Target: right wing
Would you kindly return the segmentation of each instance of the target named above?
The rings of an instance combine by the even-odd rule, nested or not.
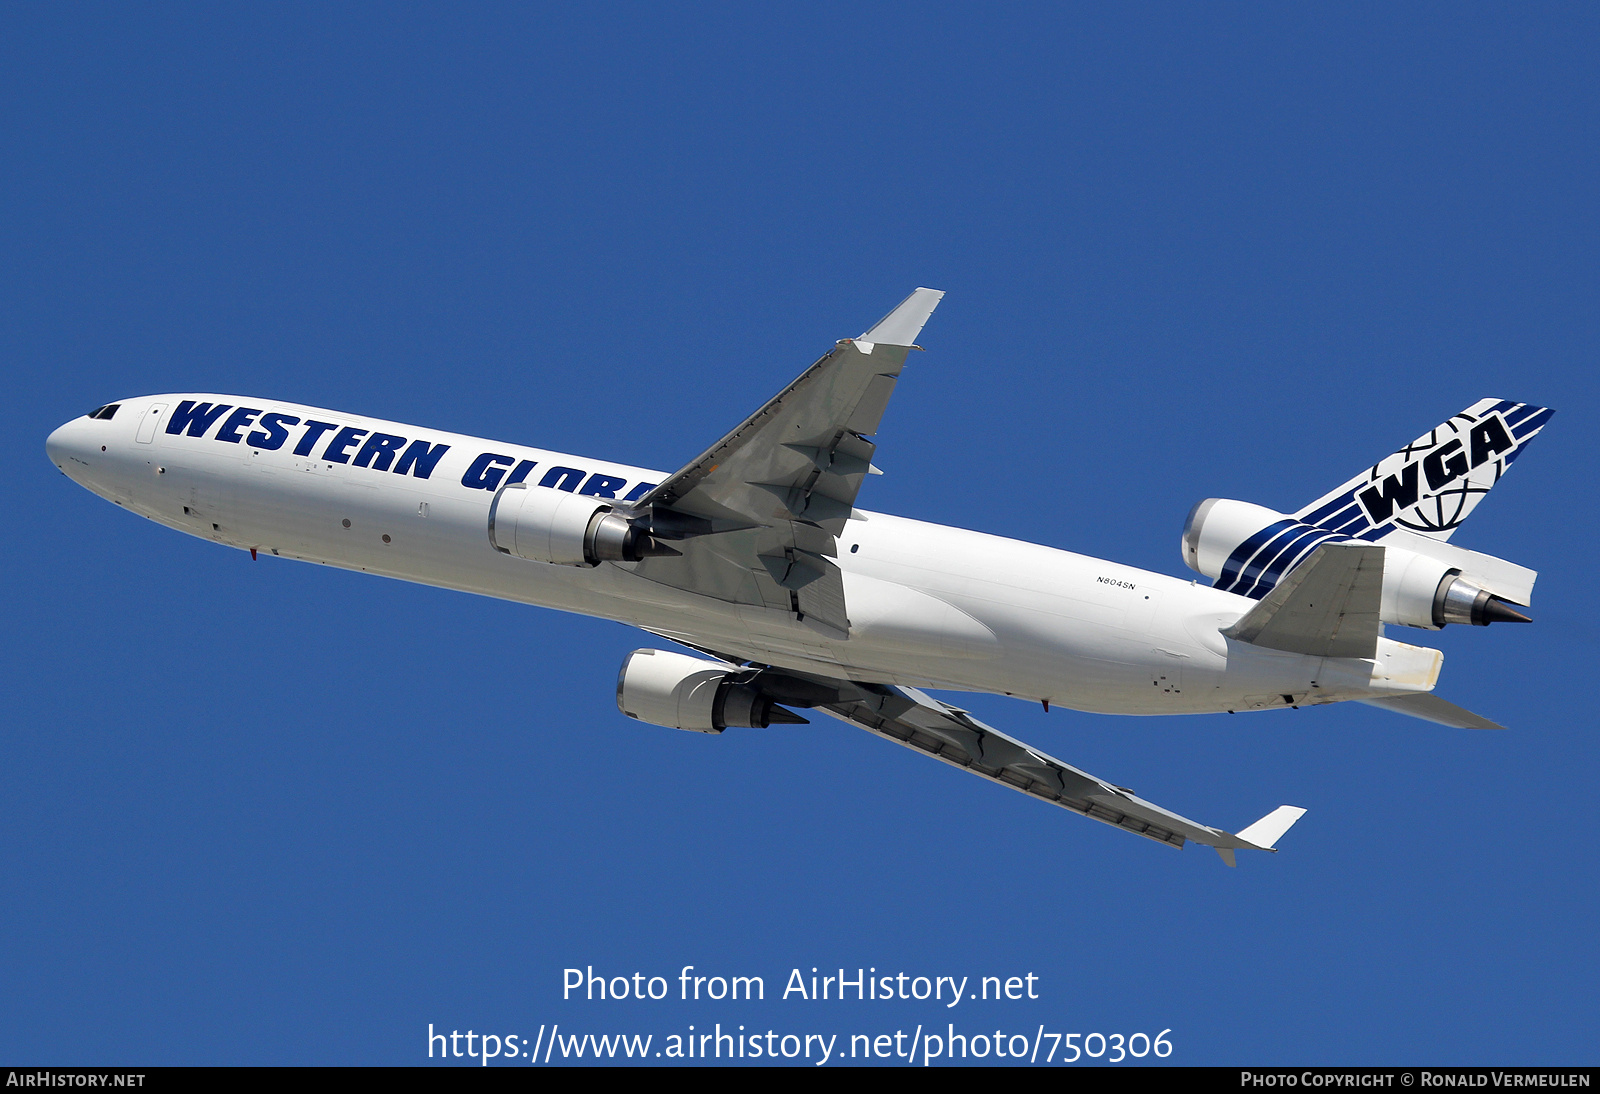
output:
[[[1236,834],[1197,823],[1140,798],[1129,789],[1113,785],[1042,752],[975,719],[970,714],[909,687],[846,682],[768,668],[748,681],[781,702],[813,708],[961,769],[1083,815],[1179,849],[1189,840],[1214,848],[1228,865],[1234,865],[1234,849],[1275,850],[1274,844],[1306,810],[1284,805]]]

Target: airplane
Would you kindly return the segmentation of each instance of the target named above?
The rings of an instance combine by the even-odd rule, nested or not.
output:
[[[1451,536],[1553,414],[1547,407],[1483,398],[1292,515],[1232,499],[1205,499],[1191,510],[1180,539],[1184,563],[1211,583],[1166,576],[1045,546],[858,509],[856,496],[874,473],[875,435],[899,375],[943,292],[920,287],[859,338],[841,340],[778,394],[686,466],[671,474],[273,400],[204,393],[154,395],[107,404],[54,430],[45,444],[50,462],[80,485],[134,513],[218,544],[626,622],[694,653],[642,648],[625,658],[616,686],[619,710],[643,723],[704,733],[808,722],[798,711],[820,712],[984,778],[1168,846],[1209,845],[1232,867],[1237,849],[1271,850],[1305,810],[1283,805],[1235,834],[1190,820],[1003,733],[922,689],[1001,694],[1082,711],[1143,715],[1240,712],[1354,701],[1456,728],[1502,728],[1433,694],[1443,654],[1384,636],[1385,624],[1421,629],[1527,621],[1535,571],[1450,544]]]

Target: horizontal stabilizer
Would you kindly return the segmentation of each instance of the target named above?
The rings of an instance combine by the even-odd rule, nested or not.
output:
[[[870,343],[909,347],[914,346],[921,330],[944,295],[943,291],[926,288],[917,288],[913,293],[862,336],[859,340]]]
[[[1221,632],[1227,637],[1267,648],[1317,657],[1373,658],[1376,654],[1377,640],[1381,635],[1380,615],[1383,580],[1384,547],[1352,544],[1326,544],[1316,549],[1310,560],[1287,577],[1232,626]]]
[[[1361,700],[1365,704],[1390,710],[1413,717],[1454,728],[1469,729],[1504,729],[1505,727],[1464,709],[1430,693],[1412,694]]]

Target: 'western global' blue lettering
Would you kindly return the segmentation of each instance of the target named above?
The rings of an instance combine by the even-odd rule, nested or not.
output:
[[[259,429],[248,436],[246,440],[250,446],[267,451],[278,451],[287,440],[288,432],[286,427],[298,424],[300,420],[298,417],[281,413],[273,412],[262,416],[259,422]]]
[[[513,457],[492,453],[482,453],[472,463],[462,477],[461,484],[470,489],[497,490],[505,473],[504,467],[510,467],[517,462]]]
[[[219,430],[215,439],[224,442],[237,444],[243,439],[239,431],[252,425],[255,419],[262,411],[258,408],[249,408],[241,407],[233,413]]]
[[[485,451],[475,458],[462,476],[461,485],[470,489],[490,491],[525,482],[537,466],[537,461]],[[628,482],[626,478],[600,473],[591,474],[583,469],[556,465],[548,469],[538,482],[538,486],[586,496],[615,500]],[[639,483],[622,501],[636,501],[655,487],[654,483]]]
[[[397,453],[405,445],[406,437],[374,432],[358,452],[353,461],[353,465],[359,467],[371,466],[374,470],[385,471],[389,469]]]
[[[232,408],[227,404],[197,403],[191,400],[182,400],[166,426],[166,433],[173,435],[181,435],[186,431],[189,436],[198,437],[203,436],[222,414]]]
[[[325,449],[321,458],[331,463],[349,464],[351,458],[348,450],[370,431],[348,426],[339,431]]]
[[[626,484],[626,480],[620,478],[597,473],[592,475],[579,491],[580,495],[592,496],[609,499],[615,499],[617,490]]]
[[[428,479],[441,458],[449,449],[450,445],[442,443],[432,446],[421,438],[413,441],[401,456],[393,469],[394,473],[404,476],[410,470],[416,478]]]
[[[574,492],[587,475],[584,471],[569,467],[554,467],[547,471],[539,483],[540,486],[556,488],[568,492]]]
[[[418,439],[407,444],[407,437],[348,426],[341,429],[337,424],[300,418],[283,412],[264,412],[255,408],[182,400],[167,422],[166,433],[175,436],[203,437],[229,410],[233,410],[211,439],[230,444],[244,443],[260,451],[278,451],[288,442],[290,427],[303,427],[292,454],[308,458],[319,441],[331,431],[338,430],[320,457],[327,461],[428,479],[451,445]],[[524,461],[526,466],[518,470],[525,477],[534,462]]]
[[[321,436],[328,431],[337,428],[335,424],[310,420],[305,423],[306,428],[292,454],[303,457],[309,456],[314,445]]]

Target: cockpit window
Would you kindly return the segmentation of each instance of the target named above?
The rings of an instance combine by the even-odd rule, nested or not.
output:
[[[108,420],[112,419],[119,408],[121,404],[108,404],[95,409],[88,414],[89,419]]]

